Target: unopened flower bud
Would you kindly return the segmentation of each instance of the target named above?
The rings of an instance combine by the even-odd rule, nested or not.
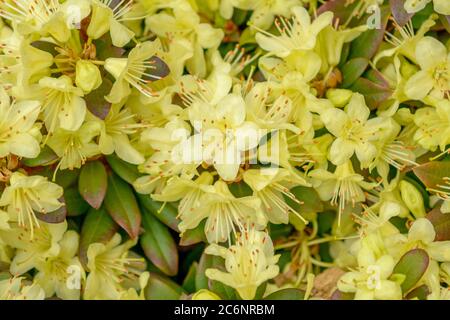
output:
[[[205,289],[202,289],[198,291],[192,296],[192,300],[221,300],[219,296],[214,293],[210,291]]]
[[[332,102],[334,106],[340,108],[345,106],[350,100],[352,96],[352,92],[351,90],[343,89],[329,89],[326,93],[326,97]]]
[[[417,218],[424,217],[426,213],[425,210],[424,203],[422,195],[413,184],[404,180],[400,182],[400,190],[402,199],[408,208],[413,214]]]
[[[81,88],[86,94],[96,89],[101,85],[102,81],[101,75],[99,70],[97,66],[91,62],[86,60],[78,60],[76,67],[76,83],[77,87]]]

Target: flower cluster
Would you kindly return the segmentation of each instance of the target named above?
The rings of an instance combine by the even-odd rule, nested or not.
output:
[[[237,0],[1,0],[0,5],[0,299],[280,299],[450,299],[450,2],[446,0],[369,1]]]

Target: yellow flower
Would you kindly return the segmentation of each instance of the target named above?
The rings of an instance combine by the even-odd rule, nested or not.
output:
[[[0,200],[0,206],[5,207],[12,221],[17,221],[19,226],[23,226],[30,228],[31,236],[33,238],[34,226],[40,227],[40,224],[35,214],[35,211],[41,214],[46,214],[54,211],[64,206],[59,200],[63,194],[63,189],[57,184],[47,181],[47,178],[40,176],[27,176],[17,171],[11,175],[9,184],[2,193]]]
[[[220,14],[226,19],[231,19],[233,14],[233,6],[242,10],[251,10],[252,14],[249,20],[249,24],[253,25],[264,30],[268,29],[274,21],[275,16],[289,16],[291,8],[302,4],[300,0],[222,0],[220,3]]]
[[[432,37],[427,36],[420,40],[417,44],[415,52],[415,56],[418,64],[420,66],[421,70],[409,78],[405,85],[404,92],[410,99],[421,100],[425,98],[429,94],[433,97],[440,99],[445,98],[443,97],[449,98],[450,85],[450,54],[444,44]]]
[[[205,233],[209,242],[220,243],[228,240],[232,231],[235,235],[239,230],[243,230],[246,223],[254,223],[258,228],[265,227],[267,220],[265,216],[260,210],[260,199],[251,196],[235,198],[224,181],[219,180],[212,186],[205,187],[205,192],[199,200],[195,209],[183,216],[179,226],[180,232],[185,232],[186,230],[195,228],[203,219],[207,218],[205,226]]]
[[[322,14],[311,23],[311,19],[308,12],[305,8],[298,6],[291,8],[292,20],[288,20],[283,18],[276,22],[276,26],[280,34],[280,36],[273,35],[266,31],[259,29],[256,35],[256,41],[262,48],[270,53],[283,58],[296,51],[305,50],[310,50],[314,48],[316,44],[316,39],[319,32],[327,26],[332,24],[333,13],[328,11]]]
[[[84,270],[77,256],[78,250],[79,236],[74,230],[68,230],[63,236],[59,243],[60,249],[59,254],[49,257],[36,267],[38,271],[33,280],[44,289],[46,297],[50,297],[54,295],[65,300],[79,300],[81,290],[81,282],[85,277]],[[71,277],[75,278],[71,282]]]
[[[60,128],[71,131],[75,131],[79,129],[85,118],[86,112],[86,102],[82,97],[84,92],[79,88],[73,86],[71,78],[64,75],[58,78],[45,77],[40,80],[39,84],[43,91],[44,97],[43,95],[42,103],[44,119],[47,129],[51,134],[58,128]]]
[[[216,244],[209,245],[205,250],[207,254],[219,256],[225,259],[225,264],[226,272],[215,269],[206,269],[205,275],[212,280],[219,281],[237,290],[242,299],[249,300],[254,298],[258,287],[264,282],[277,276],[279,272],[279,268],[277,264],[280,255],[274,255],[274,249],[271,239],[267,233],[251,229],[238,236],[236,243],[227,249]]]
[[[146,96],[152,97],[154,94],[149,84],[153,81],[160,79],[160,77],[151,73],[154,68],[154,63],[151,59],[155,54],[160,46],[160,44],[158,40],[151,42],[145,42],[139,44],[131,50],[127,58],[108,58],[105,62],[104,66],[107,71],[114,76],[116,80],[108,96],[104,97],[111,103],[118,103],[131,94],[130,85]]]
[[[50,136],[47,143],[54,152],[61,158],[57,169],[68,169],[72,170],[75,168],[79,168],[85,163],[88,158],[98,154],[99,152],[99,147],[93,140],[99,133],[99,126],[97,122],[89,121],[91,122],[86,122],[80,127],[78,131],[69,131],[62,129],[56,130],[53,135]]]
[[[45,300],[45,295],[44,291],[39,285],[32,283],[27,283],[28,281],[23,277],[12,277],[14,278],[5,279],[0,281],[0,300]]]
[[[129,137],[137,132],[139,128],[145,127],[143,124],[136,123],[134,119],[135,117],[127,107],[123,107],[122,105],[114,104],[109,111],[109,112],[105,119],[101,120],[96,117],[90,117],[99,123],[100,127],[99,148],[102,154],[110,155],[114,152],[116,153],[118,157],[130,163],[138,165],[143,163],[145,160],[143,156],[132,144]]]
[[[203,49],[209,49],[218,47],[224,35],[222,30],[214,28],[209,23],[201,23],[199,15],[195,12],[187,1],[181,1],[173,3],[173,15],[163,12],[150,16],[147,20],[149,27],[156,35],[165,40],[172,41],[171,39],[185,39],[189,40],[191,49],[193,56],[187,60],[186,67],[191,74],[203,77],[206,75],[206,64]]]
[[[255,122],[246,121],[245,101],[239,93],[228,93],[231,83],[231,78],[227,75],[219,73],[214,75],[207,81],[196,81],[191,77],[186,77],[181,84],[181,90],[183,95],[184,103],[188,109],[189,120],[196,131],[196,133],[180,145],[183,161],[199,164],[203,161],[215,168],[222,179],[229,181],[235,180],[240,166],[244,161],[244,152],[257,146],[262,134]],[[194,86],[189,92],[187,86]]]
[[[414,115],[414,122],[418,128],[414,135],[414,140],[422,147],[429,150],[434,151],[439,147],[441,151],[445,151],[447,146],[450,142],[450,102],[447,100],[441,100],[434,108],[430,107],[419,108]]]
[[[61,248],[59,243],[67,229],[67,221],[62,222],[64,223],[52,224],[41,222],[40,227],[34,231],[33,237],[30,241],[29,229],[21,227],[16,223],[11,223],[11,229],[7,230],[0,230],[0,236],[5,243],[17,250],[10,266],[10,272],[14,275],[21,275],[34,268],[41,266],[45,262],[47,258],[57,256],[60,252]]]
[[[245,171],[243,177],[245,182],[252,188],[254,195],[261,200],[263,210],[269,221],[276,224],[283,223],[285,224],[289,222],[289,214],[290,212],[298,216],[301,220],[307,224],[307,221],[294,209],[286,203],[284,196],[299,204],[301,204],[299,200],[290,191],[288,187],[285,186],[288,184],[295,185],[296,180],[287,169],[280,168],[266,168],[262,169],[252,169]]]
[[[405,10],[409,13],[415,13],[425,8],[426,5],[432,1],[432,0],[406,0],[404,4],[404,6]],[[434,7],[435,11],[444,15],[450,15],[450,3],[446,0],[433,0]]]
[[[363,96],[358,93],[354,93],[350,101],[344,111],[336,108],[330,108],[322,112],[321,119],[327,128],[337,139],[333,141],[330,149],[329,158],[336,166],[345,163],[355,152],[363,167],[367,166],[373,160],[377,153],[377,149],[373,141],[379,138],[377,134],[381,133],[385,120],[381,117],[369,119],[370,111],[366,105]]]
[[[146,271],[142,273],[139,277],[139,281],[140,293],[138,294],[137,290],[134,288],[130,288],[126,291],[122,291],[120,294],[119,300],[146,300],[145,295],[145,288],[147,287],[150,276],[150,273]]]
[[[359,174],[355,173],[351,161],[348,161],[343,164],[337,166],[335,172],[331,173],[323,169],[316,169],[310,172],[309,176],[313,178],[313,186],[315,187],[323,201],[327,201],[331,200],[331,205],[338,205],[339,221],[345,206],[350,202],[353,206],[358,202],[363,202],[366,198],[363,189],[369,190],[373,188],[375,184],[364,181],[364,177]]]
[[[175,176],[169,179],[166,185],[160,194],[153,194],[152,198],[158,201],[167,202],[172,202],[181,200],[178,207],[179,215],[176,217],[182,220],[189,219],[192,214],[193,216],[195,211],[200,204],[200,199],[205,193],[206,186],[212,185],[213,181],[213,176],[208,172],[203,172],[196,180],[192,181],[190,177],[186,178]]]
[[[127,15],[133,7],[133,1],[131,0],[116,1],[110,0],[92,0],[92,15],[90,23],[87,29],[87,35],[93,39],[98,39],[107,32],[110,31],[112,42],[114,46],[121,47],[125,46],[134,36],[135,33],[122,24],[122,22],[133,20],[142,19],[142,17],[127,17]]]
[[[128,272],[133,271],[127,265],[136,260],[128,257],[130,248],[136,244],[136,240],[129,240],[121,244],[121,235],[115,234],[109,242],[105,244],[101,243],[94,243],[90,245],[87,252],[88,260],[87,266],[89,271],[84,292],[84,298],[89,300],[94,299],[102,300],[119,299],[121,293],[124,289],[121,284],[121,279],[126,276]]]
[[[40,111],[40,103],[37,101],[28,101],[28,100],[17,102],[14,100],[10,104],[10,99],[5,90],[0,87],[0,157],[5,157],[10,154],[14,154],[21,157],[33,158],[39,155],[40,149],[39,143],[41,136],[39,131],[39,127],[35,124]]]
[[[412,225],[404,242],[405,249],[413,248],[417,247],[422,248],[427,251],[427,252],[433,260],[440,262],[450,262],[450,241],[435,241],[436,232],[432,223],[428,219],[424,218],[418,218]]]
[[[355,293],[355,300],[402,300],[402,293],[400,285],[397,283],[388,279],[391,276],[395,263],[392,257],[388,255],[384,255],[377,260],[370,263],[360,265],[360,271],[353,271],[345,274],[338,280],[338,289],[343,292],[350,292]]]

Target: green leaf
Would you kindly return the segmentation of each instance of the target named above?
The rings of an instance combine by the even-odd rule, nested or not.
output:
[[[87,214],[82,226],[80,236],[79,256],[82,263],[85,267],[87,264],[87,249],[91,243],[107,243],[118,230],[118,226],[112,219],[103,207],[98,210],[91,208]]]
[[[173,230],[179,233],[180,232],[178,228],[179,220],[177,219],[178,211],[176,207],[171,203],[165,203],[155,201],[148,195],[137,194],[140,205],[150,212],[159,220],[167,226]]]
[[[283,289],[275,292],[265,297],[263,300],[304,300],[304,298],[305,292],[299,289],[291,288],[287,288],[289,289]]]
[[[146,256],[151,262],[167,275],[174,276],[178,273],[178,253],[176,244],[166,226],[159,221],[149,212],[143,212],[142,221],[145,232],[140,237],[140,242]]]
[[[136,165],[133,165],[124,161],[117,157],[117,155],[114,154],[106,156],[106,159],[108,163],[114,172],[121,178],[130,184],[131,184],[141,176]]]
[[[350,60],[347,61],[343,66],[341,70],[343,75],[343,82],[342,87],[347,88],[353,84],[364,72],[369,64],[369,60],[368,59],[363,57],[358,57],[360,58],[354,58]]]
[[[371,110],[378,108],[381,104],[383,102],[388,99],[392,96],[392,92],[389,88],[371,81],[367,79],[363,78],[358,78],[360,79],[356,80],[350,88],[353,91],[361,93],[365,98],[366,103]]]
[[[193,263],[192,263],[185,278],[184,278],[182,286],[184,290],[188,292],[189,293],[194,293],[196,290],[195,283],[195,279],[197,271],[198,264],[199,263],[195,262]]]
[[[411,18],[414,14],[411,14],[407,13],[404,7],[404,0],[389,0],[390,8],[391,8],[391,12],[395,20],[399,26],[403,27]]]
[[[187,230],[183,233],[179,242],[180,246],[188,246],[196,244],[202,242],[207,242],[206,236],[204,230],[206,220],[203,220],[196,228]]]
[[[433,4],[434,3],[430,2],[425,6],[425,8],[417,12],[412,18],[412,22],[414,29],[419,29],[420,27],[426,19],[427,20],[430,16],[430,15],[434,13]]]
[[[67,215],[72,217],[74,216],[78,216],[84,214],[90,207],[89,205],[83,198],[76,187],[71,187],[69,188],[64,190],[64,197],[66,205]]]
[[[79,169],[70,170],[66,169],[68,170],[62,170],[57,172],[55,182],[59,185],[65,189],[69,187],[74,186],[77,182],[80,171]],[[52,176],[53,174],[53,170],[50,170],[51,174]],[[49,177],[50,180],[53,177]]]
[[[58,157],[51,148],[46,145],[41,150],[40,154],[35,158],[26,158],[22,159],[22,162],[25,166],[32,167],[47,166],[54,163],[54,162],[58,160]]]
[[[141,215],[132,187],[113,173],[108,174],[108,187],[104,201],[105,203],[105,207],[115,222],[125,230],[132,239],[136,238],[139,234],[141,223]]]
[[[252,189],[242,180],[242,181],[228,185],[230,191],[235,197],[239,198],[247,196],[251,196],[253,193]]]
[[[294,209],[301,213],[319,212],[323,211],[323,204],[318,194],[314,188],[301,186],[298,186],[291,189],[290,191],[298,200],[302,202],[302,204],[299,204],[286,197],[287,203]]]
[[[102,204],[105,197],[108,184],[107,175],[106,170],[103,164],[99,161],[93,161],[85,164],[81,169],[78,186],[81,196],[94,208],[98,209]]]
[[[112,104],[108,102],[104,97],[110,93],[112,86],[112,81],[105,77],[103,77],[100,87],[86,95],[84,98],[86,102],[86,105],[89,111],[97,117],[104,120],[108,114]]]
[[[401,283],[402,292],[405,294],[420,280],[427,269],[429,264],[429,257],[426,251],[422,249],[417,248],[409,251],[404,254],[394,268],[393,274],[401,274],[405,275],[405,280]]]
[[[390,10],[389,6],[384,6],[380,8],[381,14],[381,28],[377,28],[368,30],[363,33],[351,43],[349,59],[361,57],[368,59],[370,59],[375,55],[379,48],[384,38],[385,33],[388,20],[390,16]]]
[[[151,273],[150,276],[149,281],[145,289],[145,296],[147,300],[178,300],[183,292],[183,288],[168,278],[162,275],[155,273]]]
[[[443,178],[447,178],[450,177],[450,161],[433,161],[414,167],[413,170],[414,173],[427,188],[439,189],[439,185],[445,185]]]
[[[450,240],[450,214],[448,213],[442,213],[440,209],[440,207],[435,207],[434,209],[429,212],[426,216],[427,219],[432,223],[436,233],[435,241],[446,241]]]
[[[414,289],[409,293],[407,294],[406,299],[411,300],[411,299],[426,300],[427,296],[431,293],[428,287],[429,286],[423,285],[420,286]]]
[[[125,49],[117,47],[115,47],[112,43],[112,42],[111,38],[109,34],[110,33],[106,34],[100,38],[95,40],[94,42],[96,49],[96,53],[97,59],[101,60],[105,60],[112,57],[117,58],[122,58],[125,52]]]
[[[31,47],[32,46],[38,49],[49,53],[53,56],[56,56],[58,53],[55,48],[58,46],[54,43],[49,42],[45,41],[35,41],[31,43]]]
[[[358,2],[356,1],[351,2],[347,0],[328,0],[322,5],[318,8],[317,13],[319,15],[327,11],[330,11],[334,13],[334,24],[338,20],[342,24],[346,23],[352,16]],[[361,19],[357,19],[353,14],[352,24],[358,24]]]

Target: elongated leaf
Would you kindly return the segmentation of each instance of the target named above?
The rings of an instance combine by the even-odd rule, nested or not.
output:
[[[77,182],[79,175],[80,171],[79,169],[76,169],[72,170],[61,170],[57,172],[55,182],[59,185],[65,189],[69,187],[74,186]],[[50,170],[50,175],[49,179],[52,179],[53,174],[53,170]]]
[[[314,188],[309,187],[297,186],[290,190],[292,194],[294,194],[297,199],[302,202],[302,204],[298,204],[292,201],[288,203],[296,210],[301,213],[320,212],[323,210],[323,205],[317,192]],[[287,199],[291,200],[288,197]]]
[[[58,46],[54,43],[49,42],[45,41],[35,41],[31,43],[31,47],[32,46],[43,51],[45,51],[49,53],[53,56],[57,55],[58,53],[55,48]]]
[[[41,150],[40,154],[35,158],[26,158],[22,159],[22,163],[26,166],[30,167],[47,166],[53,163],[58,160],[58,156],[54,153],[52,149],[46,145]]]
[[[84,98],[86,102],[87,107],[92,114],[103,120],[105,119],[108,114],[112,104],[108,102],[104,97],[110,93],[112,86],[112,81],[105,77],[103,77],[100,87],[86,95]]]
[[[233,183],[229,185],[229,189],[232,194],[236,197],[238,198],[247,196],[251,196],[253,193],[252,189],[243,181],[241,181],[237,183]]]
[[[420,286],[412,290],[406,297],[406,299],[411,299],[426,300],[427,296],[431,293],[428,287],[429,286],[423,285]]]
[[[81,196],[94,208],[98,209],[102,204],[105,197],[108,183],[106,170],[103,164],[99,161],[87,162],[82,168],[79,177],[79,183],[78,185]]]
[[[380,18],[380,28],[371,29],[366,31],[353,41],[351,45],[349,59],[363,57],[367,59],[371,59],[375,54],[378,50],[384,38],[385,33],[388,20],[390,15],[390,11],[389,6],[384,6],[380,8],[381,17]]]
[[[411,18],[414,14],[411,14],[407,13],[404,7],[404,0],[389,0],[390,8],[391,8],[391,12],[395,20],[399,26],[403,27]]]
[[[367,67],[369,63],[369,59],[362,57],[358,57],[360,58],[354,58],[346,62],[343,66],[341,72],[342,70],[343,76],[343,82],[342,87],[347,88],[351,85],[363,74]]]
[[[299,289],[291,288],[287,289],[283,289],[275,292],[265,297],[263,300],[304,300],[304,298],[305,292]]]
[[[150,212],[159,220],[173,230],[177,232],[180,232],[178,228],[179,220],[177,219],[178,211],[174,205],[170,203],[163,203],[155,201],[148,195],[137,194],[137,196],[141,205]]]
[[[113,154],[106,157],[108,163],[114,172],[121,178],[130,184],[132,184],[135,180],[141,176],[136,166],[126,162],[117,157],[117,155]]]
[[[356,80],[350,88],[353,92],[354,91],[361,93],[365,98],[366,103],[371,110],[378,108],[380,104],[391,97],[392,93],[390,89],[364,78],[360,78]]]
[[[404,254],[394,268],[393,274],[402,274],[406,276],[405,280],[401,283],[402,292],[405,294],[420,280],[428,267],[429,263],[429,257],[426,251],[422,249],[413,249]]]
[[[64,190],[64,197],[66,205],[67,215],[70,216],[78,216],[84,214],[90,207],[89,205],[83,198],[76,187],[72,187]]]
[[[132,187],[113,173],[108,174],[108,186],[105,198],[105,207],[115,222],[123,228],[133,240],[138,236],[141,224],[141,215]]]
[[[98,210],[91,208],[87,214],[82,226],[81,230],[80,239],[79,254],[80,260],[85,267],[87,264],[87,250],[90,244],[99,242],[101,243],[105,243],[111,239],[113,235],[117,232],[118,226],[112,219],[103,207]]]
[[[149,212],[143,212],[143,217],[142,221],[145,232],[140,237],[140,242],[146,256],[154,264],[162,271],[169,276],[175,276],[178,272],[178,253],[176,244],[166,226],[159,221]]]
[[[450,240],[450,214],[448,213],[442,213],[440,209],[440,207],[436,207],[427,214],[426,217],[432,223],[436,233],[436,235],[434,240],[437,241],[445,241]]]
[[[450,178],[450,161],[432,161],[413,168],[413,171],[415,174],[427,188],[440,189],[439,185],[444,185],[445,183],[444,178]]]
[[[195,284],[195,279],[197,271],[198,265],[198,264],[199,263],[196,262],[192,263],[185,278],[184,278],[182,286],[184,290],[188,292],[189,293],[193,293],[196,291]]]
[[[337,19],[340,24],[345,24],[352,17],[352,24],[358,24],[361,19],[357,19],[353,13],[358,3],[355,1],[351,2],[347,0],[330,0],[325,2],[321,5],[317,11],[319,15],[327,11],[330,11],[334,13],[334,23]]]
[[[183,292],[183,288],[168,278],[162,275],[155,273],[151,273],[150,276],[149,281],[145,289],[145,296],[147,300],[178,300]]]

